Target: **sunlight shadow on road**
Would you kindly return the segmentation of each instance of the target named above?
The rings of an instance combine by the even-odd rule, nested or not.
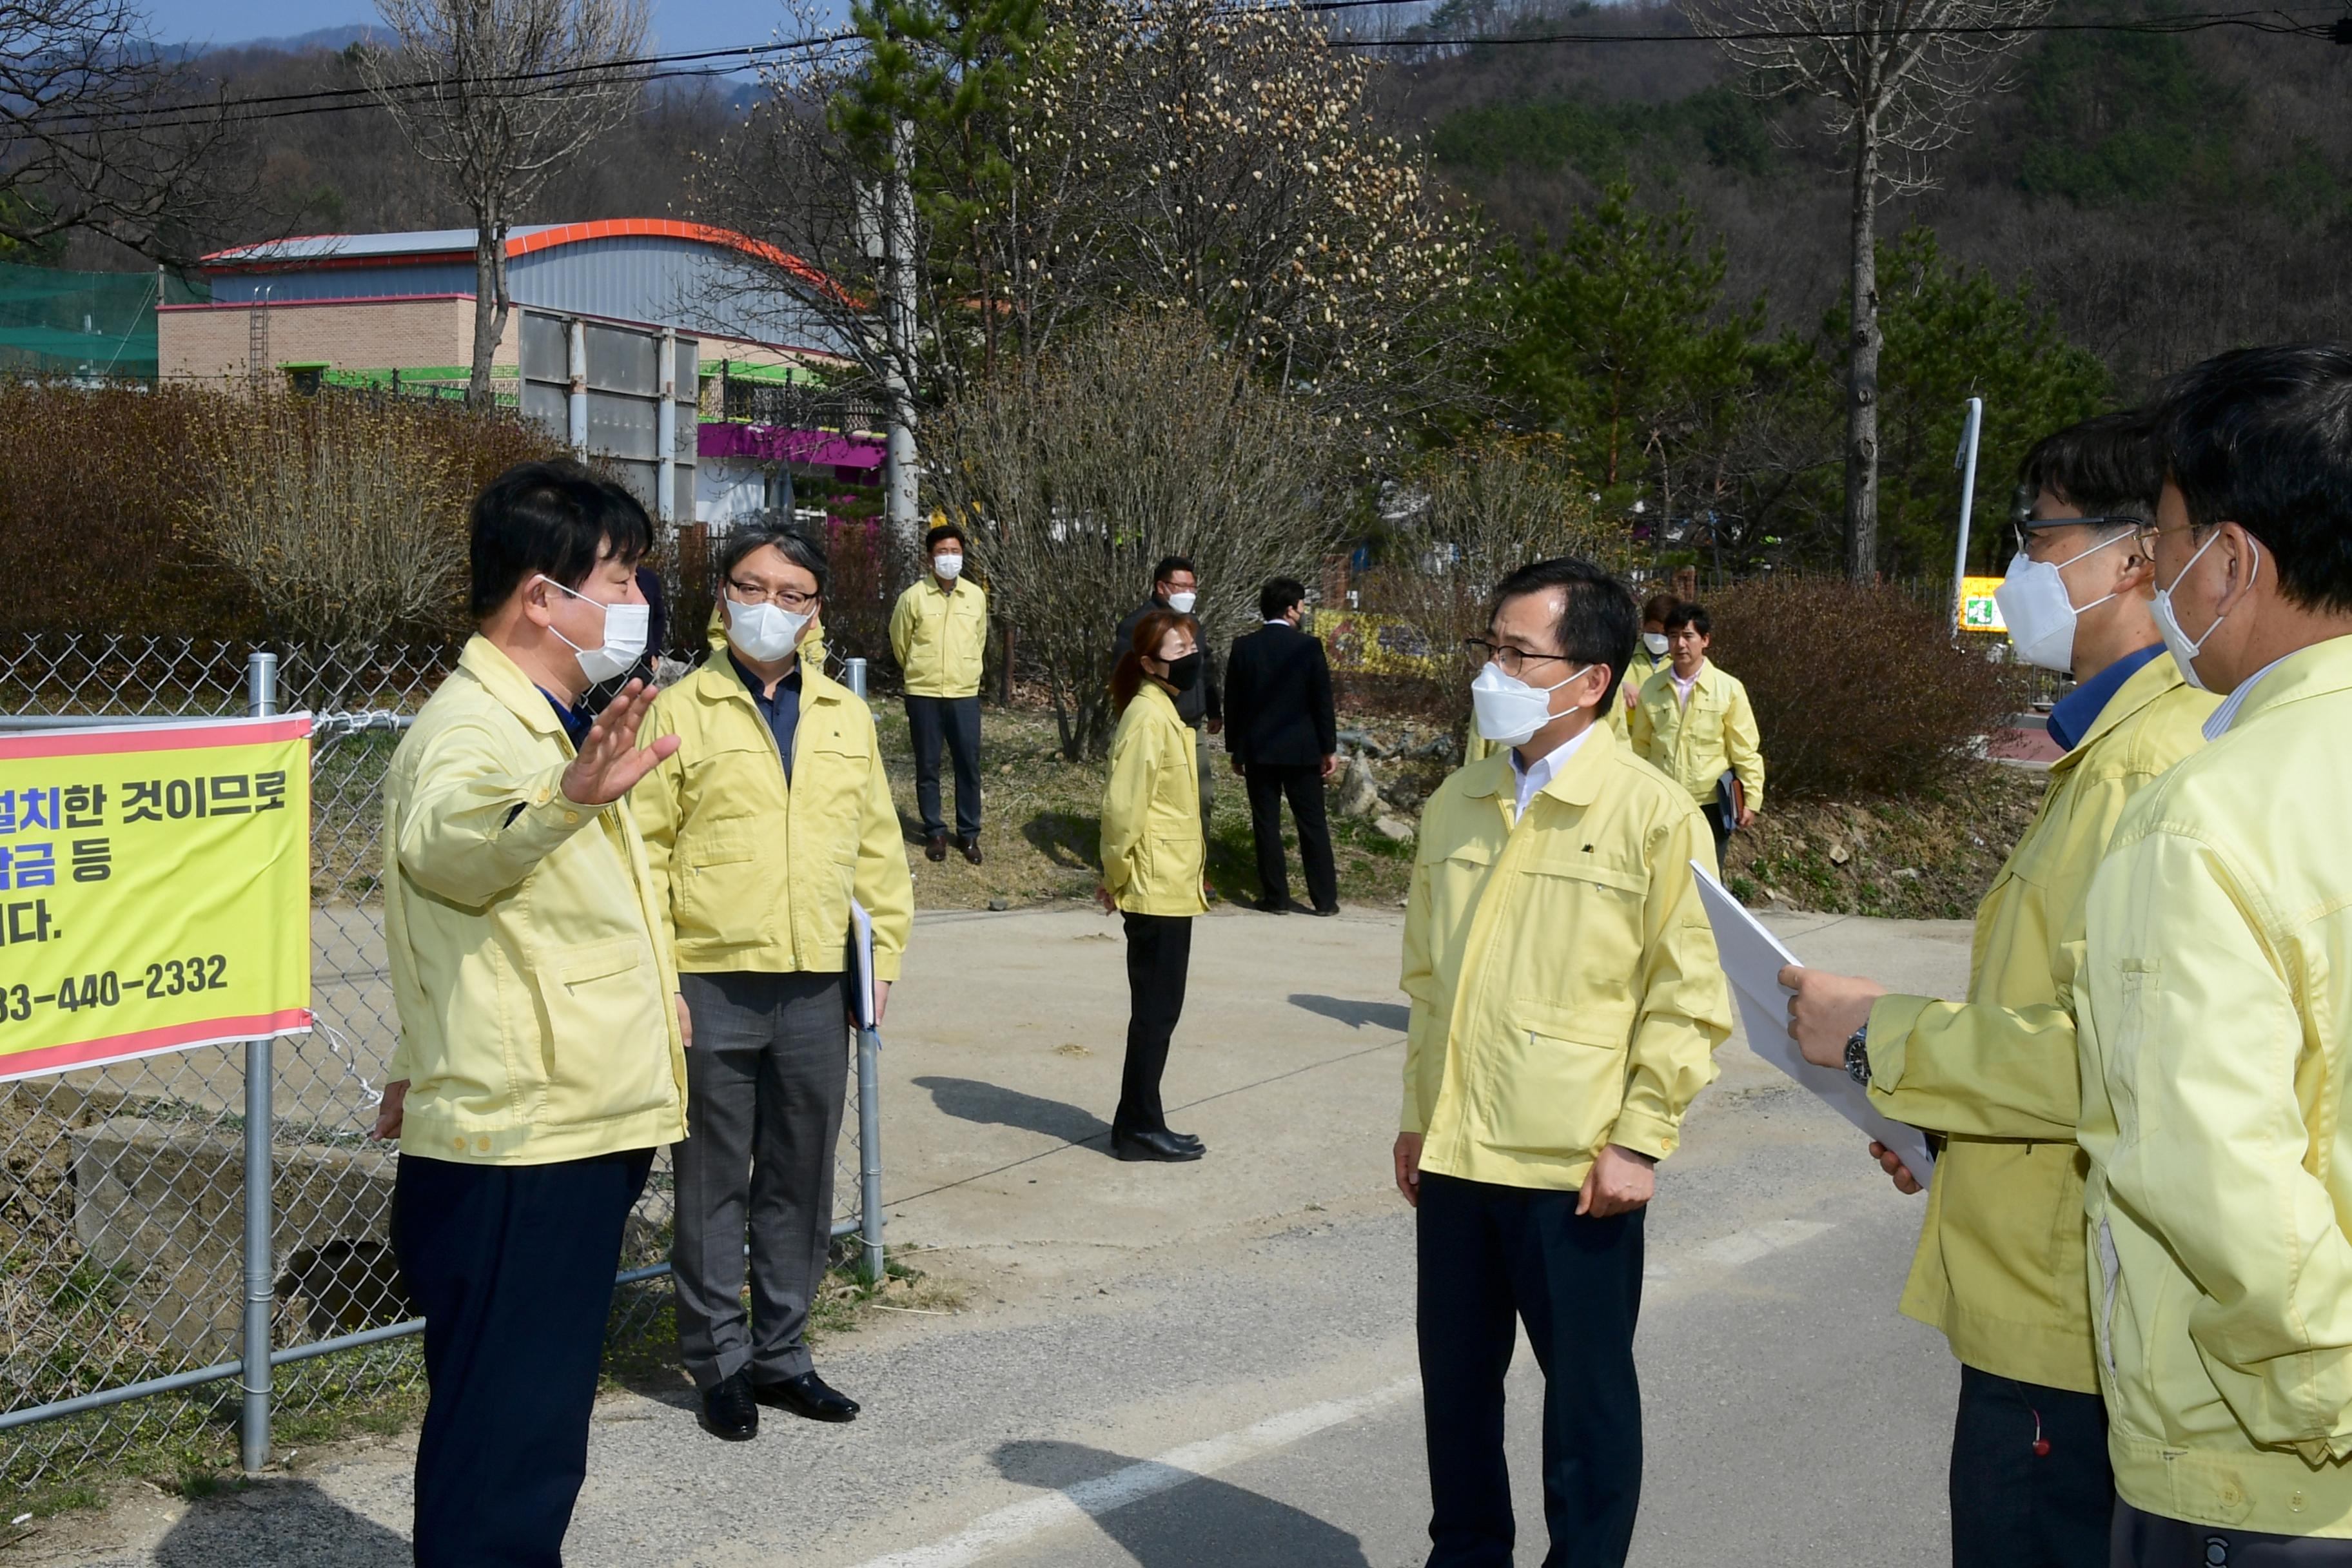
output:
[[[1368,1026],[1404,1033],[1409,1024],[1410,1009],[1404,1004],[1360,1001],[1317,994],[1293,994],[1287,999],[1290,1005],[1359,1030]]]
[[[1211,1562],[1222,1568],[1369,1568],[1359,1538],[1292,1506],[1210,1477],[1196,1476],[1094,1515],[1093,1523],[1144,1568],[1193,1568]],[[991,1458],[1005,1479],[1053,1490],[1076,1487],[1128,1468],[1139,1462],[1122,1455],[1077,1444],[1054,1441],[1014,1441],[998,1446]]]
[[[1076,1143],[1099,1139],[1111,1131],[1108,1123],[1085,1109],[977,1080],[940,1075],[914,1078],[914,1085],[929,1092],[939,1111],[966,1121],[1011,1127]]]
[[[275,1480],[194,1504],[155,1548],[152,1561],[160,1568],[221,1568],[227,1564],[268,1565],[271,1568],[409,1568],[413,1556],[406,1538],[344,1508],[306,1480]]]

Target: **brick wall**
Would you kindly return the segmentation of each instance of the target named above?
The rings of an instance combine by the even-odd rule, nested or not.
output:
[[[310,303],[298,301],[268,305],[268,363],[324,363],[339,370],[460,366],[471,361],[473,300],[454,298]],[[241,305],[167,307],[158,312],[160,375],[163,380],[246,380],[249,375],[250,307]],[[517,363],[519,321],[512,313],[493,363],[511,366]]]

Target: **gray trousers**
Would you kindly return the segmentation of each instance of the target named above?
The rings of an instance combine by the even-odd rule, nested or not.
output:
[[[2145,1512],[2117,1500],[2111,1534],[2111,1568],[2345,1568],[2352,1563],[2352,1540],[2341,1538],[2292,1537],[2183,1521]]]
[[[709,1387],[749,1365],[755,1383],[780,1381],[812,1370],[803,1333],[812,1301],[824,1277],[833,1214],[835,1148],[844,1111],[849,1055],[845,987],[843,974],[734,973],[681,974],[680,982],[694,1029],[688,1052],[688,1139],[675,1149],[674,1294],[681,1357],[698,1387]],[[742,1301],[748,1233],[752,1300],[748,1321]]]

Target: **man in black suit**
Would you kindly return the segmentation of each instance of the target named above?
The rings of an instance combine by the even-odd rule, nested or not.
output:
[[[1228,751],[1246,783],[1263,897],[1256,907],[1268,912],[1307,912],[1290,899],[1281,832],[1281,805],[1286,795],[1297,829],[1301,858],[1315,915],[1338,913],[1336,875],[1325,805],[1324,783],[1338,772],[1335,711],[1328,658],[1320,640],[1299,630],[1305,589],[1297,579],[1276,578],[1265,584],[1258,598],[1264,626],[1234,641],[1228,662],[1225,698]]]

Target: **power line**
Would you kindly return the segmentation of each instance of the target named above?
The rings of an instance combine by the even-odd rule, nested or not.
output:
[[[2234,27],[2273,35],[2332,41],[2333,30],[2327,25],[2287,22],[2256,12],[2199,18],[2187,16],[2120,23],[2082,23],[1936,25],[1883,29],[1767,29],[1715,34],[1685,33],[1630,34],[1582,32],[1486,35],[1450,37],[1342,38],[1332,40],[1340,47],[1374,48],[1483,47],[1559,44],[1684,43],[1789,40],[1843,40],[1903,37],[1973,36],[2021,37],[2032,34],[2085,32],[2169,36]]]

